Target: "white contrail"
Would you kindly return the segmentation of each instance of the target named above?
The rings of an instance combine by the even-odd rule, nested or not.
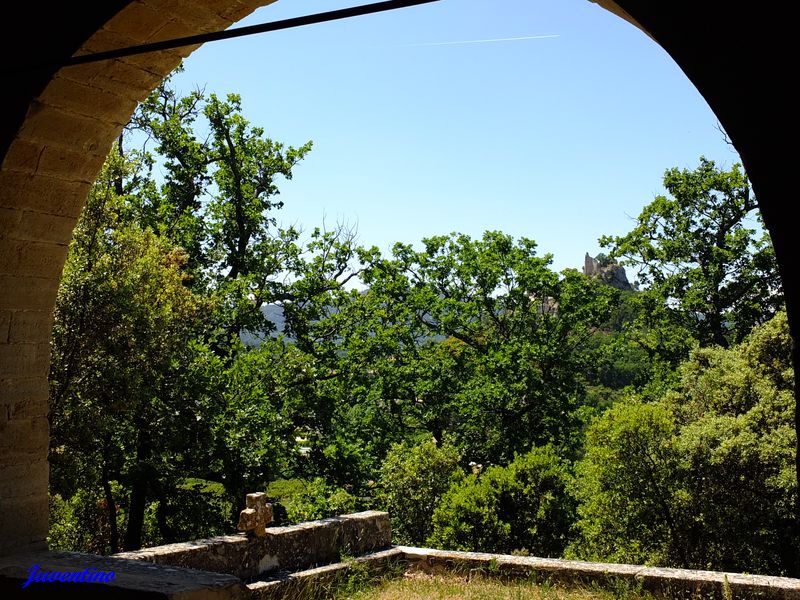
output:
[[[435,46],[457,45],[466,44],[487,43],[538,39],[555,38],[560,37],[559,33],[551,35],[544,35],[504,38],[472,40],[440,42],[422,43],[406,44],[402,46],[410,47]]]

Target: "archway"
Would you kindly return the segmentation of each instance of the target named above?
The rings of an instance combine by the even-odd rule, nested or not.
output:
[[[10,107],[0,133],[0,148],[3,155],[0,176],[0,400],[3,409],[0,418],[0,554],[43,548],[48,525],[47,492],[48,475],[47,374],[53,305],[70,237],[88,190],[110,146],[136,106],[194,47],[62,68],[19,69],[15,61],[56,61],[71,56],[223,29],[272,0],[230,0],[195,2],[184,0],[116,0],[84,14],[76,27],[63,27],[69,22],[67,10],[36,5],[15,7],[5,26],[18,34],[4,36],[5,40],[27,39],[19,49],[3,41]],[[788,20],[779,21],[768,9],[752,6],[744,14],[720,13],[684,0],[659,7],[643,0],[597,0],[600,5],[644,30],[673,57],[715,111],[745,163],[774,243],[783,276],[792,332],[797,340],[799,320],[797,282],[791,276],[792,221],[782,195],[790,191],[788,161],[776,145],[792,122],[788,97],[764,67],[786,56]],[[771,36],[754,48],[742,42],[756,32],[769,32]]]

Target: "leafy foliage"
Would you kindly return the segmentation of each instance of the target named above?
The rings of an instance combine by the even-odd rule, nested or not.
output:
[[[740,166],[724,172],[703,158],[695,171],[668,170],[663,181],[669,193],[647,206],[628,235],[600,240],[612,252],[597,258],[605,266],[620,258],[638,266],[646,290],[622,292],[570,269],[557,274],[533,241],[489,230],[476,239],[456,232],[423,239],[420,247],[398,242],[389,254],[357,245],[355,230],[278,228],[279,184],[290,179],[312,145],[286,146],[243,118],[241,97],[194,92],[181,96],[166,82],[144,101],[93,186],[72,243],[57,302],[51,371],[51,545],[103,553],[231,531],[246,493],[266,488],[284,524],[372,507],[390,510],[396,541],[464,549],[688,566],[798,574],[793,379],[791,347],[771,245],[752,222],[756,204]],[[130,149],[131,131],[148,138],[142,149]]]
[[[781,312],[771,321],[755,329],[742,345],[729,349],[714,348],[698,349],[682,367],[680,385],[656,404],[632,400],[615,406],[593,424],[588,433],[586,456],[576,468],[581,538],[572,549],[573,554],[588,558],[733,571],[750,570],[769,573],[796,572],[794,549],[798,543],[792,524],[797,483],[794,474],[795,445],[793,379],[789,350],[791,344],[785,313]]]
[[[328,485],[323,478],[317,477],[310,481],[301,479],[285,480],[280,479],[272,482],[267,488],[267,494],[275,503],[277,522],[281,524],[291,524],[354,512],[359,503],[358,499],[343,488],[338,488]]]
[[[441,499],[452,485],[461,479],[463,473],[459,465],[460,457],[458,450],[446,441],[440,445],[433,439],[411,447],[404,443],[396,444],[387,454],[382,465],[380,482],[383,502],[392,519],[393,538],[397,543],[420,545],[425,543],[432,531],[432,516]]]
[[[610,258],[623,257],[626,263],[640,267],[639,277],[662,302],[663,313],[673,325],[688,329],[704,346],[711,343],[726,346],[733,341],[741,341],[754,325],[764,322],[782,305],[783,298],[773,250],[767,233],[757,236],[756,225],[761,226],[757,205],[746,176],[738,163],[727,172],[717,168],[714,162],[701,157],[699,166],[693,171],[674,168],[666,171],[663,182],[671,197],[658,196],[640,213],[633,231],[618,237],[603,236],[600,240],[602,246],[611,248]]]
[[[453,485],[438,505],[433,515],[433,533],[429,541],[435,547],[458,550],[506,553],[525,551],[537,556],[559,557],[568,542],[575,505],[568,492],[570,478],[568,464],[557,455],[552,447],[545,446],[516,457],[507,467],[491,466],[481,473],[474,473]]]

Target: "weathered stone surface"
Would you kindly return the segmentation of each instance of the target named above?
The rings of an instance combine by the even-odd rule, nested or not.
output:
[[[174,567],[167,567],[138,561],[71,552],[39,552],[0,557],[0,598],[44,598],[79,597],[83,599],[113,598],[117,600],[132,598],[140,599],[221,600],[237,600],[248,596],[246,588],[239,579],[231,575]],[[75,572],[90,568],[100,571],[114,571],[115,575],[112,581],[105,583],[62,582],[31,583],[23,590],[22,585],[26,582],[32,565],[37,565],[41,571]]]
[[[262,492],[258,492],[246,495],[246,509],[240,512],[240,517],[237,529],[251,535],[262,537],[266,534],[265,526],[272,522],[273,518],[272,505],[268,503],[266,494]]]
[[[592,257],[586,252],[584,262],[583,273],[589,277],[598,279],[615,288],[625,291],[632,291],[636,288],[628,281],[624,267],[615,263],[603,264],[596,258]]]
[[[180,566],[232,574],[249,581],[266,573],[282,570],[295,570],[339,561],[342,554],[355,556],[386,548],[391,545],[391,528],[388,513],[375,511],[358,513],[309,522],[293,526],[268,528],[264,537],[248,537],[244,534],[218,537],[145,549],[114,555],[118,557],[152,562],[158,564]]]
[[[594,563],[556,559],[464,552],[397,546],[411,566],[427,572],[465,572],[476,569],[491,572],[506,576],[523,577],[537,576],[570,583],[582,583],[597,582],[602,585],[616,579],[625,579],[639,581],[645,589],[672,597],[698,597],[701,593],[721,598],[723,584],[726,577],[735,598],[745,598],[754,597],[778,600],[800,600],[800,579],[696,570],[648,567],[634,565],[603,563]]]

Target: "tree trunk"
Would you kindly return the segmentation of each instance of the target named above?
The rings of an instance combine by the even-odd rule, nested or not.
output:
[[[164,543],[174,543],[177,537],[173,528],[169,525],[167,520],[168,506],[167,501],[163,494],[161,494],[158,499],[158,504],[156,512],[156,518],[160,533],[161,533]]]
[[[110,550],[111,554],[119,552],[119,533],[117,523],[117,509],[110,483],[110,475],[108,467],[108,461],[104,458],[102,468],[102,483],[108,512],[110,532]]]
[[[151,454],[151,449],[149,441],[141,429],[138,435],[137,456],[137,463],[133,478],[131,489],[128,520],[125,536],[124,547],[127,552],[141,548],[141,541],[147,497],[148,483],[148,470],[146,466]]]

